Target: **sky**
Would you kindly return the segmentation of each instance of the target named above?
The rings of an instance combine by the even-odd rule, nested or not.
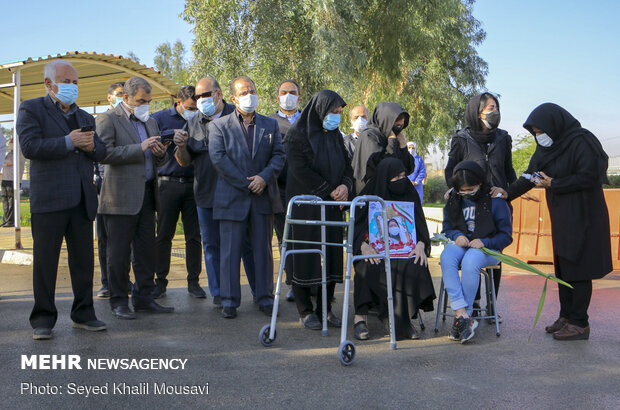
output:
[[[489,91],[499,94],[502,117],[500,128],[506,129],[514,138],[527,133],[521,125],[533,109],[543,102],[554,102],[564,107],[599,138],[610,156],[620,155],[620,86],[617,79],[620,65],[620,23],[616,20],[620,13],[620,2],[613,0],[584,1],[572,0],[478,0],[474,6],[474,17],[480,21],[488,37],[477,49],[480,56],[488,63],[489,69],[486,86]],[[152,0],[58,1],[29,0],[3,2],[3,21],[0,25],[0,37],[3,41],[0,51],[0,63],[70,51],[95,51],[101,53],[126,55],[131,50],[145,64],[152,67],[155,48],[163,42],[181,40],[189,51],[193,40],[192,27],[179,17],[184,7],[184,0]]]

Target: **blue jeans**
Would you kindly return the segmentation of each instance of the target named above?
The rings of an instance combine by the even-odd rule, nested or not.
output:
[[[212,208],[207,208],[197,207],[198,217],[203,247],[204,258],[209,290],[212,297],[220,296],[220,225],[219,221],[213,219],[213,212]],[[246,274],[253,296],[255,293],[255,268],[251,245],[249,238],[245,241],[243,253],[243,261]]]
[[[478,288],[480,281],[480,272],[482,268],[499,263],[497,259],[484,253],[480,249],[470,248],[464,248],[452,243],[446,245],[440,257],[443,281],[450,300],[450,304],[453,311],[463,308],[467,308],[467,312],[470,316],[473,311],[473,304]],[[459,277],[459,265],[461,268],[461,277]]]

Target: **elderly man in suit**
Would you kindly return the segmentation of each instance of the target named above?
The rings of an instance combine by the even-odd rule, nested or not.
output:
[[[369,118],[369,111],[364,105],[356,105],[351,110],[349,115],[350,117],[351,128],[353,132],[343,137],[344,144],[350,161],[352,160],[354,154],[357,141],[361,132],[366,129]]]
[[[271,315],[273,304],[273,256],[271,250],[271,241],[273,225],[273,214],[282,211],[276,180],[284,165],[285,157],[278,125],[276,120],[256,113],[258,98],[255,85],[249,77],[242,76],[233,80],[230,87],[232,100],[236,107],[235,112],[209,123],[209,154],[218,175],[213,206],[213,218],[220,221],[221,259],[220,288],[224,318],[234,318],[241,299],[239,278],[241,253],[245,236],[250,236],[256,270],[255,285],[259,309],[267,315]]]
[[[135,310],[154,313],[171,313],[173,308],[160,306],[153,299],[155,263],[155,250],[156,168],[167,162],[166,147],[160,142],[159,129],[155,120],[149,116],[149,104],[151,100],[151,85],[142,77],[132,77],[125,82],[123,101],[115,108],[99,115],[96,120],[100,135],[107,148],[107,156],[101,161],[105,166],[105,175],[99,199],[99,213],[103,214],[106,231],[108,236],[107,259],[110,293],[110,303],[114,316],[123,319],[134,319],[135,315],[128,306],[128,296],[130,255],[133,250],[132,263],[135,279],[132,289],[132,303]]]
[[[219,221],[213,219],[213,206],[217,177],[217,173],[209,156],[208,143],[209,139],[208,124],[215,119],[225,116],[235,111],[235,106],[227,103],[223,98],[221,88],[215,78],[207,76],[198,81],[195,88],[195,96],[199,113],[193,118],[188,121],[183,131],[175,133],[174,142],[176,146],[175,157],[181,166],[188,166],[193,163],[195,168],[194,196],[196,200],[200,230],[204,252],[204,259],[208,280],[208,286],[213,299],[213,303],[218,309],[222,307],[220,292],[220,234]],[[250,286],[254,295],[254,286],[255,269],[250,241],[246,239],[242,258]]]
[[[63,237],[67,245],[69,269],[74,297],[71,313],[74,327],[93,331],[106,330],[105,324],[97,319],[94,311],[92,294],[94,261],[92,224],[97,210],[97,195],[93,180],[93,161],[100,161],[106,154],[106,148],[96,134],[94,118],[75,104],[78,94],[78,73],[68,61],[54,60],[44,67],[44,80],[48,95],[30,100],[21,103],[17,119],[17,130],[24,156],[31,160],[31,177],[30,196],[33,245],[33,287],[35,303],[30,317],[34,340],[50,339],[57,319],[57,311],[54,302],[58,263]]]

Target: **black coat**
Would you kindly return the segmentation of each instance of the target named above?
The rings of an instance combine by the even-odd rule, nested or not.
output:
[[[544,104],[532,112],[524,125],[529,130],[533,125],[546,132],[554,141],[552,147],[545,149],[539,145],[531,160],[527,173],[541,171],[553,179],[550,188],[546,188],[546,198],[552,226],[552,239],[556,274],[565,280],[572,281],[599,279],[612,271],[609,215],[602,188],[602,181],[606,178],[602,168],[606,158],[598,140],[565,110],[554,104]],[[516,198],[534,187],[534,183],[522,177],[508,187],[509,200]]]

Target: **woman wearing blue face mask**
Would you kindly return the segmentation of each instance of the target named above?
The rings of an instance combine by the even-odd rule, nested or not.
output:
[[[340,122],[340,114],[346,103],[338,94],[330,90],[323,90],[313,96],[285,136],[284,141],[288,164],[286,192],[288,202],[293,196],[306,194],[318,196],[325,200],[347,201],[353,189],[352,171],[338,126]],[[297,254],[289,257],[292,262],[292,279],[295,300],[303,325],[309,329],[318,330],[322,328],[320,319],[322,312],[321,300],[321,270],[320,257],[316,254]],[[327,278],[328,324],[335,327],[341,327],[341,321],[330,309],[336,283],[343,283],[343,258],[342,249],[337,247],[327,247]],[[321,227],[293,225],[292,230],[292,239],[321,242]],[[294,219],[311,220],[320,220],[320,206],[294,206],[292,213]],[[327,242],[342,242],[343,229],[338,227],[327,227]],[[335,206],[327,206],[326,211],[326,220],[343,221],[343,211]],[[317,305],[313,306],[312,291],[318,287]],[[293,249],[310,248],[308,245],[294,244]]]
[[[480,271],[483,267],[497,264],[498,260],[484,253],[479,249],[484,247],[500,252],[512,242],[512,220],[509,208],[506,202],[499,198],[491,198],[485,174],[481,167],[475,161],[463,161],[455,167],[452,179],[453,189],[444,208],[443,233],[454,242],[446,245],[440,257],[443,281],[450,300],[451,307],[456,316],[448,338],[464,343],[472,339],[478,322],[472,317],[474,300],[479,286]],[[461,269],[461,275],[459,278],[459,265]]]
[[[530,161],[528,169],[519,179],[505,190],[494,191],[511,201],[536,186],[545,188],[547,204],[551,220],[555,275],[572,285],[573,289],[558,285],[560,305],[559,318],[544,329],[558,340],[571,340],[588,339],[590,331],[587,312],[592,294],[592,280],[602,278],[612,270],[609,216],[601,184],[607,183],[608,157],[597,138],[580,124],[569,112],[556,104],[546,103],[534,109],[523,125],[536,139],[537,147]]]

